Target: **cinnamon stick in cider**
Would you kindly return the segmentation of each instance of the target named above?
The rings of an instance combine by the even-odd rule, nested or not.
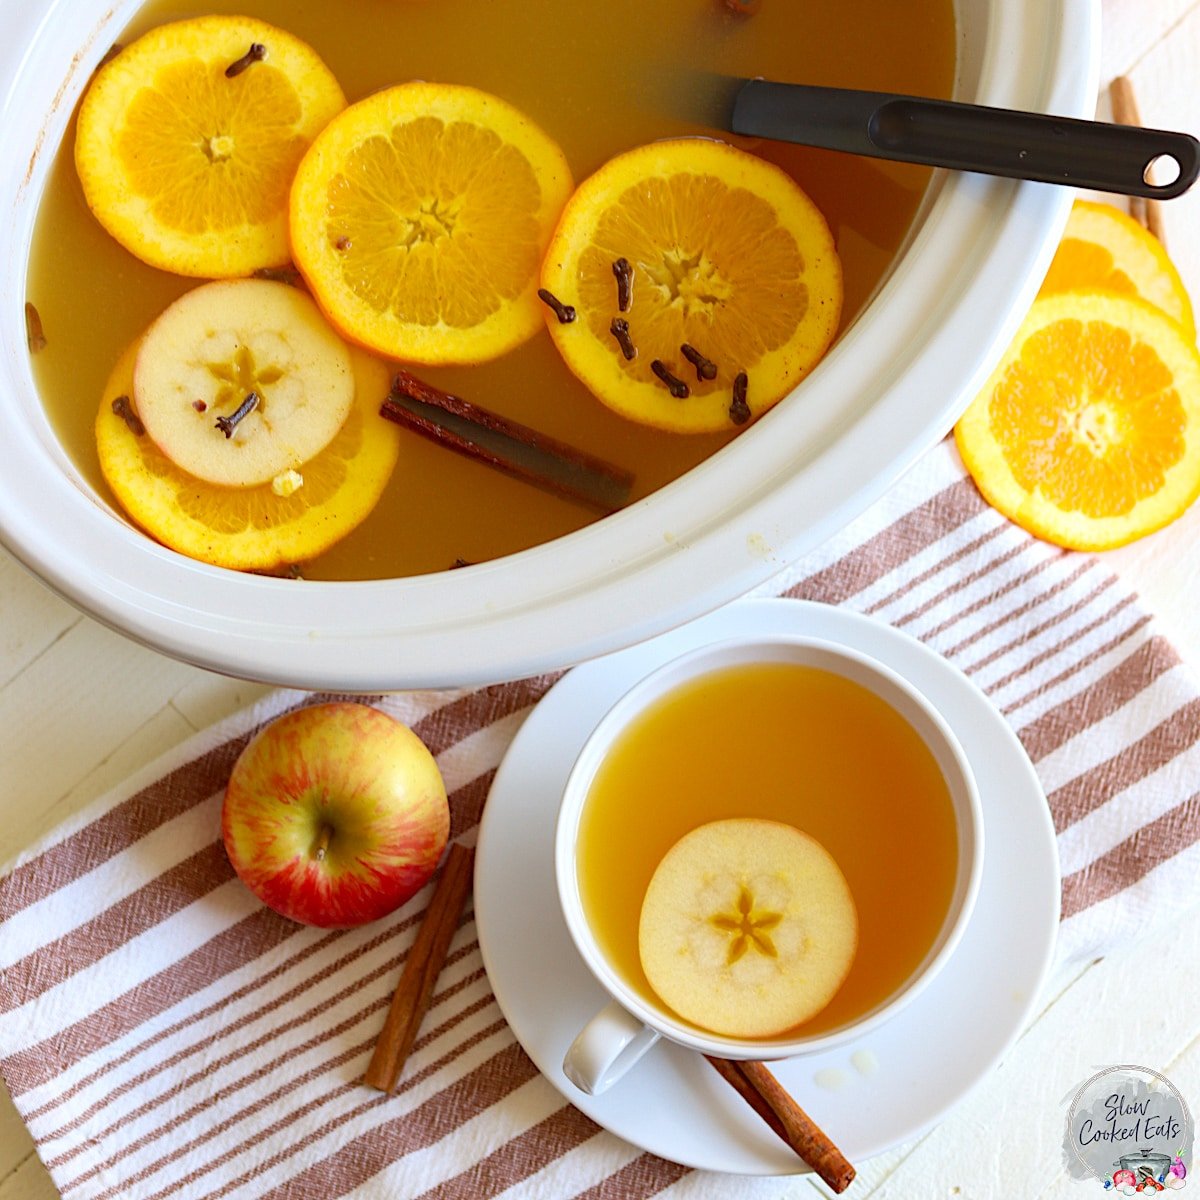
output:
[[[823,1131],[814,1123],[763,1063],[755,1061],[737,1061],[705,1056],[709,1062],[776,1134],[798,1154],[835,1193],[843,1193],[855,1177],[855,1169]]]
[[[628,504],[633,483],[632,473],[432,385],[403,370],[396,371],[391,391],[381,406],[381,415],[453,450],[563,497],[572,499],[606,515]]]

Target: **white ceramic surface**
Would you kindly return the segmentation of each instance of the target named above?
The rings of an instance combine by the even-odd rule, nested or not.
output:
[[[804,384],[804,403],[782,403],[734,443],[682,479],[630,508],[565,539],[491,563],[413,579],[349,584],[283,581],[211,568],[163,549],[124,523],[76,472],[54,437],[33,387],[21,316],[25,295],[26,252],[38,200],[74,103],[99,59],[139,6],[137,0],[0,0],[5,37],[0,43],[0,263],[0,423],[0,541],[54,589],[98,619],[167,654],[229,674],[295,686],[363,691],[493,681],[555,668],[638,642],[746,592],[856,515],[949,428],[1003,348],[1040,279],[1070,207],[1069,190],[960,174],[943,178],[904,254],[869,308]],[[958,96],[979,103],[1090,116],[1098,67],[1098,5],[1077,0],[959,0],[962,51]]]
[[[1057,929],[1060,881],[1049,811],[1033,768],[1012,731],[971,681],[923,645],[879,622],[834,608],[786,600],[758,600],[735,604],[662,637],[573,670],[556,685],[522,726],[495,778],[480,830],[475,883],[475,912],[484,963],[502,1011],[526,1051],[552,1084],[591,1118],[636,1146],[696,1168],[752,1175],[800,1173],[806,1169],[697,1054],[662,1040],[632,1072],[602,1096],[587,1096],[565,1080],[559,1065],[580,1024],[605,1001],[605,994],[576,953],[558,907],[553,870],[554,815],[570,766],[590,732],[616,698],[648,670],[697,644],[752,632],[810,635],[855,646],[908,679],[945,714],[976,773],[988,847],[978,899],[960,944],[945,968],[913,1004],[879,1029],[847,1047],[772,1064],[783,1084],[855,1163],[912,1138],[936,1122],[994,1067],[1030,1020],[1051,963]]]
[[[950,958],[968,922],[978,892],[985,852],[980,802],[971,769],[948,723],[907,680],[847,642],[851,626],[838,642],[815,637],[758,632],[697,647],[651,670],[612,706],[588,736],[566,780],[556,827],[554,859],[560,907],[576,949],[603,989],[617,1001],[625,1013],[606,1007],[587,1025],[568,1051],[563,1066],[567,1077],[586,1091],[599,1093],[618,1080],[653,1043],[640,1032],[645,1028],[700,1053],[734,1059],[775,1059],[827,1051],[868,1035],[919,996]],[[763,662],[785,663],[833,673],[871,691],[902,716],[924,741],[946,781],[957,825],[958,865],[954,890],[943,923],[927,953],[891,995],[853,1021],[822,1033],[750,1041],[705,1033],[635,992],[607,959],[591,931],[579,889],[576,852],[580,817],[597,772],[617,739],[650,706],[688,682],[732,666]],[[897,919],[902,919],[902,902],[898,902]]]

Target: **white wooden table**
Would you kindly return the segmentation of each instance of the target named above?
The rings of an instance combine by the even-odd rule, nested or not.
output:
[[[1200,917],[1199,913],[1180,914],[1170,955],[1176,969],[1169,982],[1146,982],[1144,955],[1135,948],[1058,975],[1041,999],[1040,1015],[999,1068],[942,1125],[917,1142],[862,1165],[851,1195],[858,1197],[993,1197],[1017,1200],[1088,1195],[1086,1188],[1066,1178],[1061,1165],[1064,1096],[1101,1066],[1131,1061],[1165,1072],[1195,1108],[1200,1107]],[[65,605],[0,550],[0,862],[5,860],[69,813],[195,732],[254,700],[265,688],[212,675],[136,646]],[[1200,87],[1195,82],[1200,53],[1200,0],[1104,0],[1104,80],[1126,73],[1134,80],[1144,124],[1200,132]],[[1200,510],[1200,505],[1165,531],[1110,555],[1109,561],[1141,594],[1186,659],[1200,667]],[[0,1084],[0,1200],[54,1200],[58,1195],[7,1095]],[[1167,243],[1194,297],[1200,301],[1200,194],[1199,190],[1167,206]],[[798,1200],[825,1190],[803,1179],[789,1189]],[[738,1195],[733,1182],[712,1194]]]

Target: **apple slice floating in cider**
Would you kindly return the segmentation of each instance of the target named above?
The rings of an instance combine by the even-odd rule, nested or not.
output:
[[[665,855],[648,885],[640,916],[639,951],[646,977],[661,1000],[683,1018],[714,1033],[739,1037],[768,1037],[780,1034],[817,1014],[832,998],[848,975],[858,945],[858,920],[853,898],[836,861],[814,838],[784,823],[754,817],[712,821],[685,834]]]
[[[349,349],[327,324],[307,294],[279,282],[245,279],[210,282],[185,293],[155,320],[142,339],[134,373],[135,408],[148,433],[170,461],[203,481],[229,487],[249,487],[267,483],[288,470],[297,469],[327,446],[348,416],[355,396],[354,377]]]

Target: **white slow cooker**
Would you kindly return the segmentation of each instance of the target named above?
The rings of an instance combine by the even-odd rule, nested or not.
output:
[[[365,692],[492,682],[555,669],[643,640],[725,603],[762,583],[859,513],[949,429],[1001,353],[1044,273],[1072,202],[1069,189],[965,175],[939,177],[902,254],[871,303],[807,381],[804,405],[781,404],[717,455],[655,494],[571,536],[491,563],[410,579],[347,583],[286,581],[209,567],[165,549],[131,527],[84,481],[56,440],[34,388],[24,330],[27,250],[45,177],[79,94],[106,49],[140,6],[133,0],[0,0],[5,37],[0,45],[0,200],[7,217],[0,225],[0,311],[0,541],[50,587],[96,619],[161,652],[229,675],[304,688]],[[1090,117],[1097,91],[1098,0],[959,0],[959,100]]]

